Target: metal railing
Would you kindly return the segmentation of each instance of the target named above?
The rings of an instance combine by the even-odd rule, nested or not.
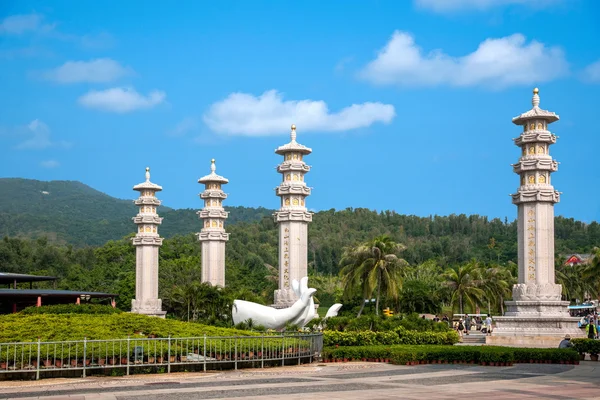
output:
[[[68,341],[0,343],[0,374],[13,373],[34,373],[37,380],[48,371],[55,371],[52,376],[61,375],[56,371],[82,371],[83,377],[96,371],[110,369],[124,369],[127,375],[132,374],[137,367],[159,367],[170,373],[173,366],[190,365],[202,366],[203,371],[216,368],[261,367],[268,365],[289,365],[293,363],[310,362],[321,356],[323,345],[322,333],[309,334],[295,334],[252,336],[169,338],[133,338],[109,340],[92,340]]]

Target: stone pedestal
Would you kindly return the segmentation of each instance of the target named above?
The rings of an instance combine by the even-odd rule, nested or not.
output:
[[[561,301],[562,286],[557,284],[547,283],[542,285],[530,284],[518,284],[513,287],[513,301],[504,302],[507,308],[505,316],[494,318],[496,326],[492,336],[486,337],[486,344],[519,347],[557,347],[559,343],[567,334],[573,338],[585,336],[585,331],[577,327],[579,318],[570,316],[568,309],[569,301]]]
[[[142,314],[150,316],[154,316],[162,318],[165,318],[166,312],[162,310],[162,299],[157,299],[137,300],[133,299],[132,302],[132,307],[131,312],[133,313]]]

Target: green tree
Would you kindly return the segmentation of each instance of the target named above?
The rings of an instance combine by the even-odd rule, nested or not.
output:
[[[356,293],[356,288],[359,287],[364,300],[369,300],[375,291],[376,299],[376,315],[379,315],[379,304],[382,292],[387,296],[396,299],[402,284],[402,270],[407,264],[405,260],[399,258],[397,254],[404,250],[404,246],[394,242],[388,235],[382,235],[356,247],[346,249],[340,263],[344,289],[346,296]],[[364,301],[358,314],[359,317],[364,308]]]
[[[458,305],[459,312],[463,315],[465,302],[469,304],[473,311],[476,306],[481,300],[484,294],[483,290],[479,287],[481,283],[479,267],[475,260],[467,264],[454,266],[446,269],[442,276],[444,280],[443,284],[450,292],[451,303],[454,309]]]

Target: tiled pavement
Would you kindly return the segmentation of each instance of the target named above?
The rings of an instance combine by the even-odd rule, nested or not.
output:
[[[92,377],[84,379],[49,379],[38,381],[0,382],[0,399],[93,400],[133,400],[236,399],[325,399],[329,400],[344,399],[376,400],[381,399],[490,399],[495,400],[512,399],[600,399],[600,362],[583,362],[580,366],[563,365],[517,364],[511,367],[488,367],[465,365],[437,365],[399,366],[371,363],[319,364],[301,366],[205,373],[176,373],[168,375],[139,375],[127,377]]]

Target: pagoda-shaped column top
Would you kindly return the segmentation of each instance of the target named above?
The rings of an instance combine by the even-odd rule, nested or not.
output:
[[[532,120],[546,120],[548,124],[559,120],[559,116],[555,113],[547,110],[544,110],[539,107],[540,102],[539,89],[534,87],[533,91],[532,104],[533,108],[532,109],[513,118],[512,122],[517,125],[524,125],[528,122]]]
[[[296,140],[296,127],[293,123],[291,126],[291,131],[290,136],[291,140],[289,143],[279,147],[275,151],[276,154],[283,155],[294,152],[299,153],[306,155],[312,153],[312,149],[300,144]]]
[[[146,166],[145,178],[146,178],[145,182],[140,183],[140,184],[134,186],[133,189],[134,190],[142,192],[146,190],[150,190],[154,192],[161,191],[162,191],[162,187],[158,185],[151,182],[150,181],[150,168]],[[142,195],[143,197],[143,192]]]
[[[227,184],[229,182],[228,179],[216,174],[216,168],[215,159],[211,159],[211,173],[199,179],[198,178],[198,183],[205,184],[214,182],[217,183]]]
[[[156,245],[160,246],[162,243],[162,238],[159,237],[158,230],[158,226],[163,222],[157,213],[157,208],[161,205],[161,201],[156,198],[156,192],[161,191],[162,187],[150,181],[150,168],[147,167],[145,175],[146,181],[132,187],[133,189],[140,192],[140,197],[134,200],[134,204],[139,207],[139,212],[133,219],[134,223],[138,225],[138,232],[133,239],[133,246],[148,245]]]

